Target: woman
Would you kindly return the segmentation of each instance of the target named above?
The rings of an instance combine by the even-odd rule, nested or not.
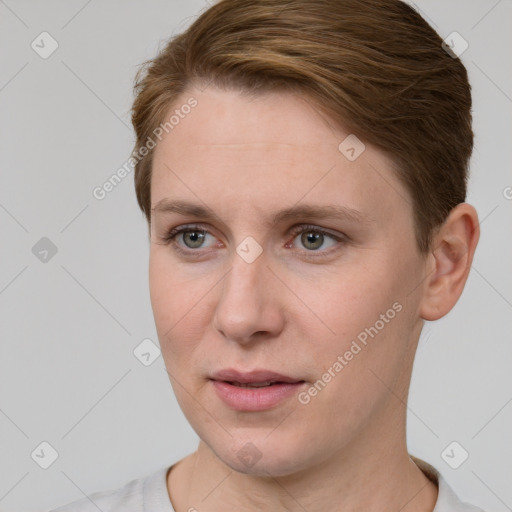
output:
[[[161,512],[246,510],[299,511],[480,511],[460,501],[436,469],[408,453],[406,443],[406,402],[416,348],[424,321],[440,319],[452,309],[464,288],[480,233],[475,208],[465,203],[468,162],[473,144],[470,89],[464,65],[414,9],[398,0],[223,0],[203,13],[184,33],[176,37],[138,74],[132,118],[137,137],[133,158],[138,202],[147,219],[151,238],[150,263],[151,301],[165,365],[182,410],[200,438],[198,450],[182,460],[114,491],[98,493],[62,508],[58,512],[139,510]]]

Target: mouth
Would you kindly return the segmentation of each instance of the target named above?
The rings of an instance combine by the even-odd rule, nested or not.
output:
[[[245,388],[260,388],[272,386],[278,384],[286,384],[283,382],[277,381],[255,382],[244,383],[233,381],[224,381],[233,386]],[[299,381],[302,382],[304,381]]]
[[[219,398],[231,408],[240,411],[262,411],[274,408],[297,393],[300,387],[304,385],[307,381],[283,375],[272,371],[260,370],[245,372],[229,369],[215,373],[210,379]]]
[[[241,371],[234,369],[223,369],[212,374],[210,379],[217,381],[222,381],[237,386],[244,387],[247,385],[254,387],[263,387],[279,383],[280,384],[287,384],[304,382],[304,380],[295,378],[269,370],[263,370]]]

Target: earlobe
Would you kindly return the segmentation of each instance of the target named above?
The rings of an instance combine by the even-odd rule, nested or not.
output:
[[[453,208],[446,220],[434,236],[432,244],[433,248],[429,258],[429,274],[425,282],[424,292],[420,310],[421,317],[425,320],[436,320],[447,314],[453,307],[461,295],[468,277],[479,237],[479,225],[477,213],[473,206],[466,203],[462,203]]]

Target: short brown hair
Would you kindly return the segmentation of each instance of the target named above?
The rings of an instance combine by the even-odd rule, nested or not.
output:
[[[186,31],[172,38],[155,59],[145,62],[137,73],[134,89],[136,97],[132,109],[132,121],[137,138],[133,154],[138,156],[134,176],[138,203],[149,223],[151,219],[150,186],[153,150],[140,157],[141,150],[180,95],[195,85],[213,84],[218,87],[233,88],[251,93],[262,93],[279,90],[298,93],[310,99],[333,120],[363,140],[374,144],[388,154],[396,166],[395,171],[412,198],[417,244],[422,253],[429,252],[433,230],[443,223],[452,208],[465,200],[468,167],[473,145],[471,121],[471,92],[466,70],[460,60],[443,49],[441,38],[415,10],[401,0],[221,0],[200,15]]]

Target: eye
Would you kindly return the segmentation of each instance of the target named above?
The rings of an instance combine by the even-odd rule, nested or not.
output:
[[[207,231],[199,226],[192,226],[180,226],[171,230],[164,239],[166,243],[174,243],[179,249],[184,250],[192,249],[191,250],[207,247],[209,246],[204,243],[211,239],[210,247],[217,239]]]
[[[203,243],[206,237],[206,232],[194,230],[195,231],[186,231],[182,232],[181,237],[182,241],[184,242],[186,246],[193,249],[200,247]]]
[[[204,227],[200,225],[184,225],[171,229],[162,239],[164,244],[173,246],[175,251],[191,256],[196,255],[205,255],[204,249],[211,248],[216,246],[223,247],[222,243]],[[291,234],[294,235],[292,241],[287,243],[285,247],[292,247],[300,250],[313,256],[313,253],[318,253],[318,256],[326,255],[337,249],[342,243],[346,241],[346,237],[342,234],[337,235],[329,232],[317,226],[311,225],[298,225],[291,230]]]
[[[297,226],[294,230],[294,234],[297,233],[297,235],[292,242],[292,245],[296,248],[298,243],[309,252],[318,251],[321,249],[327,250],[341,242],[342,238],[328,232],[315,226]]]

